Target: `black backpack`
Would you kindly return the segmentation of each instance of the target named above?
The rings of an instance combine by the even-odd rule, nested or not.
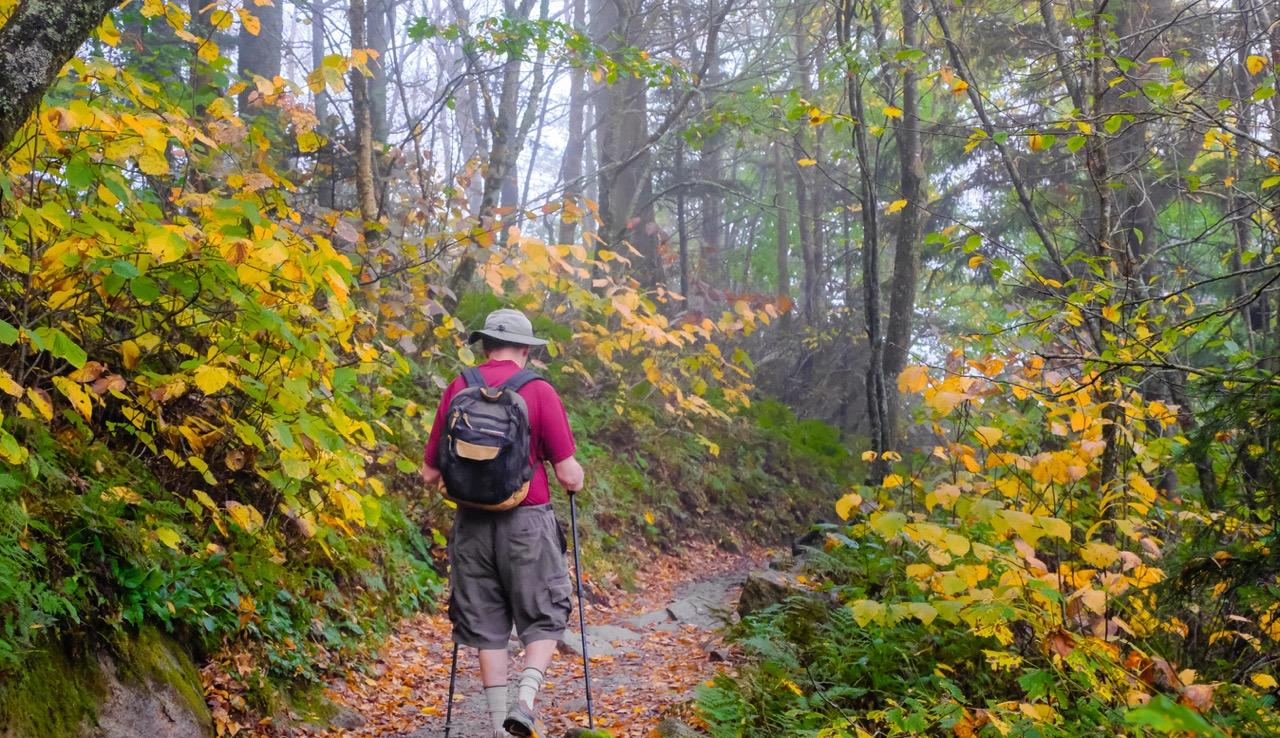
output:
[[[488,386],[479,370],[473,367],[462,372],[467,386],[456,394],[449,405],[438,453],[438,467],[442,474],[447,497],[460,506],[493,511],[507,510],[517,506],[526,498],[533,472],[530,462],[530,421],[526,403],[518,393],[523,386],[541,378],[530,370],[521,370],[497,387]]]

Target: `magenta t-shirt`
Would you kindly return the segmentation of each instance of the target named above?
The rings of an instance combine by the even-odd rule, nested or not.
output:
[[[538,505],[550,502],[548,476],[544,462],[558,463],[574,455],[576,446],[563,403],[552,385],[545,381],[531,381],[518,391],[528,407],[530,426],[530,462],[534,470],[528,494],[521,505]],[[442,397],[423,458],[429,467],[437,468],[438,448],[448,407],[456,394],[467,386],[465,379],[459,375],[446,389]],[[508,379],[521,369],[514,361],[488,361],[478,367],[487,384],[497,386]]]

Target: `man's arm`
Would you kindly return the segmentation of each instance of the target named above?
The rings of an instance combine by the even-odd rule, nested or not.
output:
[[[425,484],[429,487],[439,485],[442,477],[440,470],[435,467],[424,459],[424,462],[421,469],[421,476]]]
[[[556,477],[560,484],[571,494],[580,491],[584,484],[584,470],[574,455],[569,457],[553,465]]]

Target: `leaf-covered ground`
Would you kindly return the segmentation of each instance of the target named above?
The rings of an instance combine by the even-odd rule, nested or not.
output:
[[[593,654],[591,670],[597,727],[608,727],[618,738],[648,736],[661,718],[684,711],[696,687],[722,669],[731,668],[735,656],[723,646],[712,624],[716,611],[732,611],[743,575],[761,562],[767,552],[757,549],[733,555],[706,544],[692,544],[676,555],[658,555],[638,572],[635,592],[612,592],[587,606],[588,627],[613,624],[636,635],[614,644],[615,654]],[[303,728],[298,732],[310,738],[368,738],[376,736],[442,736],[448,687],[450,646],[448,624],[443,612],[411,618],[398,626],[375,662],[332,683],[326,693],[337,704],[360,716],[345,715],[347,725],[363,721],[358,727]],[[540,700],[541,714],[553,737],[587,723],[580,657],[561,648]],[[487,735],[474,653],[462,651],[452,734],[460,738]],[[696,604],[715,602],[691,623],[669,619],[666,608],[687,609],[691,596]],[[512,683],[517,679],[513,662]]]

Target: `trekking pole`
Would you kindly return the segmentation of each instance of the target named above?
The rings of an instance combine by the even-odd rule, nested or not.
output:
[[[445,738],[449,738],[452,726],[452,717],[453,701],[456,683],[457,663],[459,644],[455,641],[453,645],[451,663],[450,678],[444,735]]]
[[[578,605],[580,629],[582,640],[582,651],[587,708],[589,723],[589,729],[594,730],[594,722],[587,638],[582,590],[582,573],[576,509],[576,493],[570,493],[571,520],[574,554],[576,586]]]

